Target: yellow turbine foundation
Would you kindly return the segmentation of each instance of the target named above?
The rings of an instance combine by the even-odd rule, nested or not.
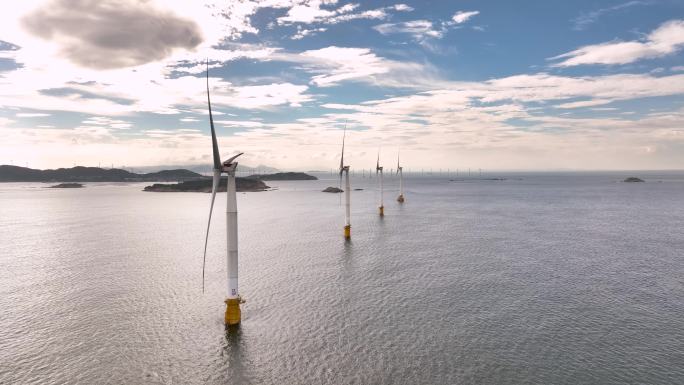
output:
[[[244,302],[239,298],[229,298],[224,301],[226,303],[225,320],[225,325],[236,325],[240,323],[241,319],[241,315],[240,304]]]
[[[379,214],[380,216],[384,216],[384,206],[380,206],[379,209]]]
[[[350,232],[351,227],[350,225],[346,225],[344,228],[344,235],[345,239],[350,239],[351,235],[351,230]]]

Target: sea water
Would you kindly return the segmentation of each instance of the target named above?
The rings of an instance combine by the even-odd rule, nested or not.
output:
[[[240,291],[247,302],[242,306],[242,325],[226,331],[223,320],[226,285],[225,194],[218,194],[208,246],[205,293],[201,287],[203,247],[210,195],[201,193],[154,193],[141,191],[145,184],[87,183],[83,189],[49,189],[38,183],[0,183],[0,384],[608,384],[684,384],[684,172],[638,173],[528,173],[457,177],[453,175],[407,175],[405,204],[396,203],[398,179],[386,177],[385,218],[379,217],[377,179],[354,176],[352,198],[352,241],[343,241],[344,202],[340,194],[321,193],[322,188],[338,185],[337,175],[319,174],[320,181],[267,182],[275,191],[238,194],[239,215]],[[644,178],[647,183],[620,183],[630,174]]]

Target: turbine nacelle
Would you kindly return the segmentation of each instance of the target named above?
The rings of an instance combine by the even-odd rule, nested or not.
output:
[[[378,172],[383,170],[383,168],[384,167],[380,166],[379,159],[380,155],[380,151],[378,151],[378,155],[376,165],[376,176]]]
[[[244,153],[240,153],[236,155],[223,162],[222,165],[221,172],[230,173],[234,173],[236,170],[238,163],[239,162],[235,162],[235,159],[240,156]]]

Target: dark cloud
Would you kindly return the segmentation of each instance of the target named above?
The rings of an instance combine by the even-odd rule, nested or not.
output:
[[[44,7],[26,16],[22,21],[25,28],[32,33],[42,38],[55,41],[61,46],[62,54],[75,63],[85,67],[104,69],[127,67],[162,59],[170,54],[174,48],[192,49],[202,42],[202,37],[198,26],[194,21],[182,18],[168,11],[157,9],[144,0],[53,0]]]

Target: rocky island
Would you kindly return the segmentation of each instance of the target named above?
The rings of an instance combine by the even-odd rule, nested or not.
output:
[[[160,184],[156,183],[150,186],[146,186],[143,191],[154,192],[211,192],[212,188],[212,179],[207,178],[205,179],[185,181],[173,184]],[[237,192],[253,192],[264,191],[270,188],[263,181],[256,179],[250,178],[236,177],[236,188]],[[227,178],[225,177],[220,180],[217,192],[226,192]]]
[[[636,183],[643,182],[645,181],[641,179],[636,177],[629,177],[625,179],[624,178],[623,182],[628,183]]]
[[[52,185],[54,186],[49,186],[49,188],[82,188],[85,186],[79,183],[60,183],[62,184]]]
[[[318,178],[314,176],[305,173],[297,172],[282,172],[278,173],[258,175],[257,174],[248,176],[247,178],[258,179],[268,181],[276,181],[307,180],[318,180]]]
[[[331,193],[340,193],[345,191],[339,188],[335,187],[330,186],[332,187],[327,187],[326,189],[322,190],[322,192]]]

